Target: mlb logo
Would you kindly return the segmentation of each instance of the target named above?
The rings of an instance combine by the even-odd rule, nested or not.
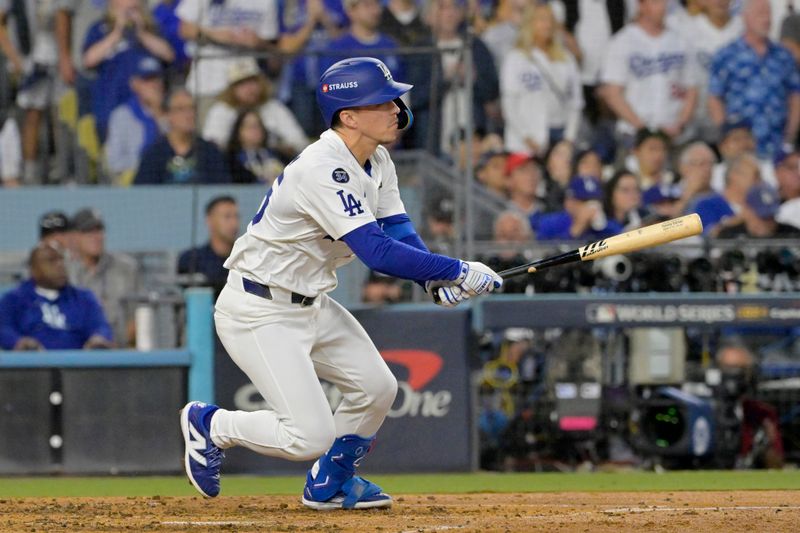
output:
[[[329,91],[329,87],[328,84],[323,84],[321,88],[321,89],[323,93],[327,93]]]

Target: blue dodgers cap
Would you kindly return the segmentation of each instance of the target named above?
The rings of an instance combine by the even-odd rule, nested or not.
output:
[[[571,179],[565,192],[568,197],[583,201],[592,200],[600,200],[603,196],[602,184],[598,179],[590,176],[582,176],[578,175]]]
[[[643,203],[647,205],[659,203],[667,201],[674,201],[680,199],[681,195],[681,188],[677,185],[661,184],[657,184],[645,190],[642,196]]]
[[[163,74],[163,68],[161,62],[154,57],[150,56],[141,57],[137,63],[133,75],[142,78],[150,78],[160,76]]]
[[[746,203],[755,213],[760,218],[765,219],[774,218],[778,211],[780,206],[780,199],[776,190],[764,184],[757,184],[750,188],[746,197]]]

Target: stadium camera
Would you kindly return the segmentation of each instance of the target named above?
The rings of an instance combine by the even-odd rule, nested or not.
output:
[[[600,260],[596,262],[595,269],[601,273],[607,278],[615,282],[623,282],[628,280],[631,276],[633,272],[633,268],[631,260],[624,256],[620,255],[618,256],[611,256]]]
[[[686,280],[688,288],[692,292],[714,292],[717,288],[717,275],[711,262],[705,257],[699,257],[692,260],[687,266],[687,276]]]
[[[674,387],[658,387],[639,401],[630,414],[630,424],[632,443],[637,450],[645,456],[678,459],[695,459],[708,458],[714,449],[715,420],[713,407],[710,401],[684,392]]]

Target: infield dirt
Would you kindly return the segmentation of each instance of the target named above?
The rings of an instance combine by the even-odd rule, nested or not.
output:
[[[16,499],[0,499],[0,532],[75,531],[157,531],[162,532],[195,531],[348,531],[367,532],[501,531],[618,532],[622,531],[657,532],[690,531],[694,533],[711,532],[800,532],[800,491],[732,491],[723,492],[552,493],[429,495],[395,496],[395,504],[390,510],[314,512],[303,507],[297,497],[279,496],[247,497],[223,497],[210,501],[195,497],[168,497]]]

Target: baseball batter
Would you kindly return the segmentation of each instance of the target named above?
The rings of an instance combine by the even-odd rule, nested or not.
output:
[[[413,86],[396,82],[383,62],[370,58],[352,58],[336,63],[323,73],[317,88],[317,101],[329,129],[289,164],[270,189],[244,235],[238,239],[225,265],[229,270],[228,281],[216,304],[215,327],[228,353],[261,393],[270,408],[258,412],[230,411],[190,401],[180,413],[185,445],[185,470],[191,482],[205,497],[216,497],[220,490],[219,471],[224,449],[241,445],[261,454],[295,461],[317,459],[307,476],[301,502],[314,509],[389,507],[393,500],[376,485],[355,475],[355,470],[368,451],[396,395],[397,382],[363,328],[343,307],[326,295],[337,286],[336,269],[357,257],[373,270],[423,283],[439,304],[452,307],[471,296],[493,291],[503,280],[487,266],[430,253],[416,233],[400,199],[396,171],[387,150],[381,145],[393,142],[414,117],[400,98]],[[320,377],[336,385],[344,396],[333,415],[319,382]]]

